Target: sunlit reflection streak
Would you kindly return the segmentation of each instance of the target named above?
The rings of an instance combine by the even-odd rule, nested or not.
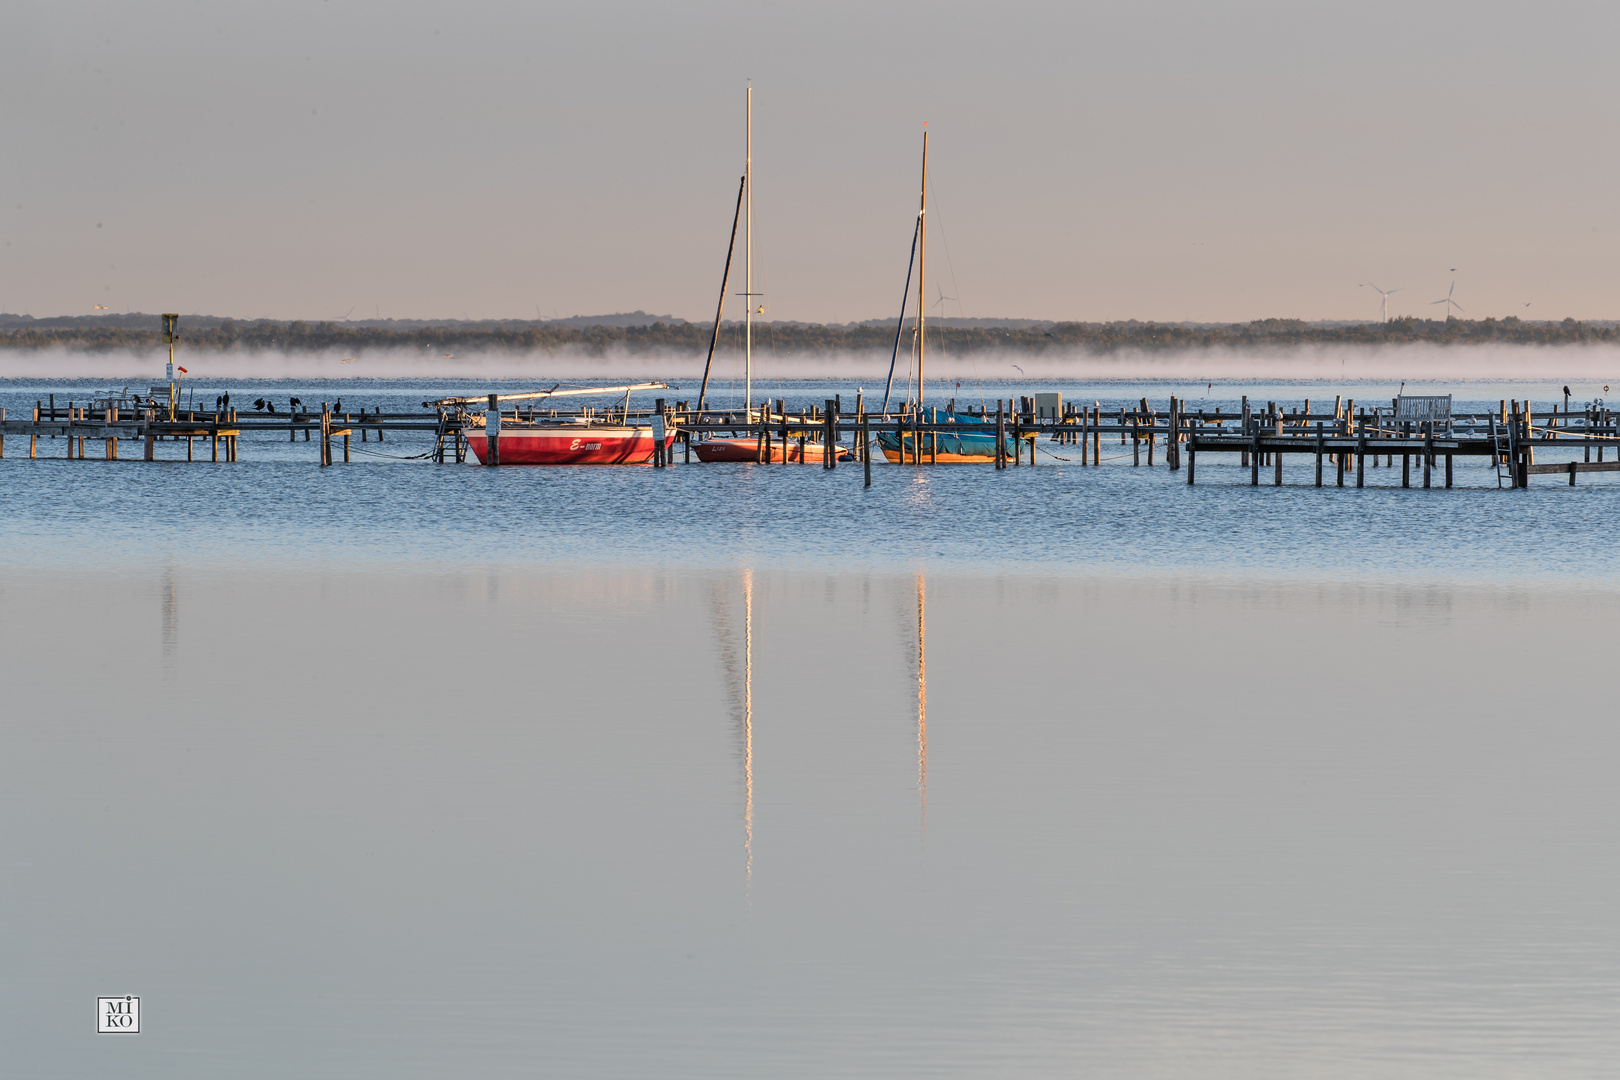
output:
[[[163,573],[161,588],[161,631],[162,657],[166,672],[172,673],[176,662],[178,639],[179,610],[176,581],[173,567],[166,567]]]
[[[743,838],[745,862],[745,880],[751,888],[753,833],[752,660],[752,570],[743,570],[742,575],[742,632],[737,634],[736,594],[717,581],[711,595],[712,617],[719,660],[724,674],[723,682],[730,705],[730,714],[736,726],[743,783]]]
[[[743,570],[744,609],[744,684],[743,707],[745,802],[744,813],[745,876],[751,892],[753,821],[752,719],[752,570]]]
[[[917,638],[918,658],[917,733],[918,757],[918,784],[921,825],[925,832],[927,823],[927,731],[926,724],[925,581],[923,575],[919,573],[916,579],[918,624]]]

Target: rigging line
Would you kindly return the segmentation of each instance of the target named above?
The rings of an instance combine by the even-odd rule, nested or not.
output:
[[[915,225],[902,302],[902,307],[898,321],[881,414],[886,416],[892,389],[895,365],[897,361],[898,349],[904,326],[904,315],[909,299],[909,285],[915,264],[917,243],[922,223],[922,215],[920,211]]]
[[[699,394],[697,408],[701,412],[704,407],[711,366],[720,333],[725,297],[733,255],[747,177],[746,172],[739,184],[739,190],[730,241],[723,276],[714,329]]]

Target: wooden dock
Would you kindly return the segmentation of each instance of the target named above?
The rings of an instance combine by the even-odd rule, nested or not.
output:
[[[898,434],[904,464],[918,466],[936,462],[939,437],[964,433],[953,414],[979,421],[966,430],[1001,434],[995,468],[1035,465],[1040,454],[1083,467],[1129,458],[1131,465],[1181,470],[1184,457],[1188,484],[1194,484],[1199,453],[1237,454],[1254,487],[1266,470],[1273,486],[1282,485],[1284,458],[1302,455],[1313,464],[1315,486],[1363,486],[1367,469],[1400,465],[1402,484],[1451,487],[1455,457],[1488,458],[1497,468],[1499,486],[1523,490],[1534,475],[1565,475],[1572,486],[1581,472],[1620,472],[1620,422],[1612,410],[1532,410],[1527,402],[1501,402],[1494,412],[1448,415],[1444,420],[1394,421],[1392,408],[1368,409],[1336,398],[1331,411],[1244,403],[1238,411],[1192,410],[1174,396],[1161,409],[1146,400],[1108,411],[1097,405],[1062,405],[1055,394],[998,401],[994,409],[944,407],[944,420],[927,419],[918,411],[870,415],[858,394],[849,413],[836,396],[818,406],[789,410],[784,399],[765,403],[749,414],[737,409],[692,409],[687,402],[655,402],[653,409],[502,409],[502,418],[515,421],[592,420],[608,424],[649,423],[657,416],[677,435],[676,450],[656,457],[654,466],[692,461],[692,443],[710,436],[756,439],[760,462],[789,463],[783,448],[817,443],[849,446],[848,454],[826,454],[823,468],[836,468],[841,458],[865,469],[869,484],[873,435],[883,431]],[[351,461],[351,440],[384,442],[389,434],[426,433],[434,438],[428,451],[407,456],[441,462],[466,462],[469,438],[482,437],[484,413],[439,407],[421,412],[335,412],[328,406],[282,414],[192,411],[102,399],[83,405],[40,401],[26,420],[0,414],[0,457],[7,451],[7,437],[28,439],[28,457],[41,457],[42,441],[61,441],[56,458],[120,460],[120,445],[134,439],[142,449],[139,460],[154,461],[158,442],[186,442],[186,461],[236,462],[242,437],[313,441],[320,465]],[[1581,461],[1536,463],[1535,452],[1551,448],[1584,451]],[[198,439],[206,441],[206,454],[195,452]]]

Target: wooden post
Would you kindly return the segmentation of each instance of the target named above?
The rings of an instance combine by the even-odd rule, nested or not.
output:
[[[1316,439],[1315,486],[1319,488],[1323,485],[1324,428],[1322,422],[1318,420],[1317,424]]]
[[[1251,435],[1252,443],[1248,454],[1251,473],[1251,486],[1257,487],[1259,483],[1259,470],[1261,461],[1260,454],[1260,434],[1257,427]]]
[[[1431,486],[1431,473],[1434,456],[1433,422],[1431,420],[1425,436],[1425,447],[1423,457],[1424,462],[1423,469],[1423,487],[1428,490]]]
[[[1154,451],[1156,439],[1156,417],[1154,417],[1145,397],[1139,401],[1138,423],[1140,424],[1142,418],[1146,418],[1147,428],[1147,465],[1150,469],[1153,464]]]
[[[862,410],[860,414],[860,436],[862,448],[861,455],[864,467],[864,486],[869,488],[871,484],[871,476],[872,466],[870,450],[870,440],[869,419]]]
[[[1194,484],[1194,479],[1196,459],[1196,445],[1189,439],[1187,450],[1187,482],[1190,487]]]
[[[1281,486],[1283,477],[1283,453],[1280,448],[1272,452],[1274,468],[1274,486]]]
[[[343,434],[343,444],[344,460],[346,464],[350,462],[350,439],[351,429],[345,427]]]
[[[1170,399],[1167,422],[1168,430],[1166,449],[1166,460],[1167,468],[1172,471],[1179,471],[1179,453],[1177,423],[1177,398],[1172,395]]]
[[[105,459],[109,461],[117,459],[117,438],[109,438],[105,440]]]
[[[1241,400],[1241,429],[1246,436],[1250,434],[1250,412],[1247,397],[1245,394]],[[1246,448],[1240,452],[1240,465],[1248,468],[1250,449]]]
[[[1453,454],[1447,453],[1445,456],[1445,487],[1449,489],[1453,486]]]
[[[1130,431],[1133,454],[1133,468],[1141,465],[1140,456],[1140,439],[1139,418],[1134,412],[1130,420]]]
[[[494,467],[499,465],[499,443],[500,415],[498,409],[497,394],[488,394],[488,406],[486,412],[486,459],[485,463],[487,467]]]
[[[824,448],[824,467],[829,470],[836,468],[837,444],[838,405],[837,399],[831,399],[825,401],[826,407],[826,444]]]
[[[1359,490],[1364,487],[1364,476],[1366,464],[1367,438],[1364,428],[1358,440],[1356,475],[1356,486]]]
[[[188,463],[194,461],[194,451],[193,446],[194,442],[194,438],[191,434],[187,434],[187,459]]]
[[[1402,477],[1402,488],[1410,488],[1410,455],[1404,452],[1402,455],[1403,466]]]
[[[995,468],[999,470],[1005,468],[1005,418],[1002,401],[998,399],[996,418],[996,446],[994,458],[995,462]]]

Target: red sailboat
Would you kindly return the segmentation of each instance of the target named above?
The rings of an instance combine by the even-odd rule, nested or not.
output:
[[[661,414],[653,413],[646,424],[630,423],[629,396],[633,391],[669,388],[661,382],[614,387],[558,389],[511,395],[489,395],[485,398],[448,398],[424,404],[459,411],[461,430],[480,464],[490,464],[491,443],[495,444],[495,462],[500,465],[621,464],[647,464],[661,444],[666,451],[674,441],[675,432]],[[532,408],[526,417],[516,408],[505,416],[499,405],[504,402],[624,392],[625,407],[604,417],[593,417],[588,410],[578,416],[556,417],[540,416]],[[467,405],[485,399],[490,407],[481,414],[466,410]]]

